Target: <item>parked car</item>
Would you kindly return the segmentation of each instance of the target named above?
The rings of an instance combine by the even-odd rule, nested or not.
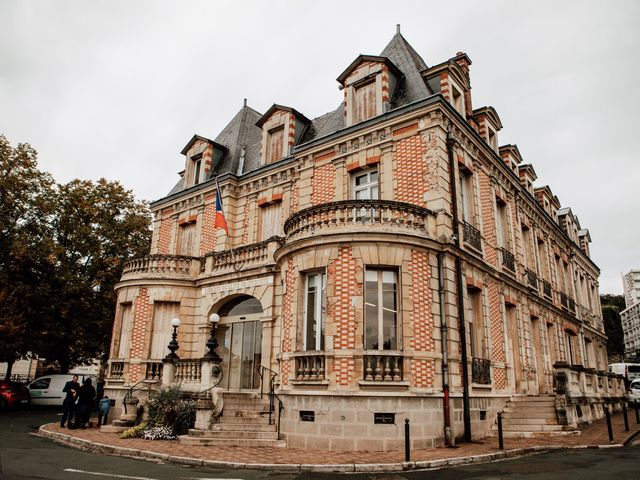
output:
[[[629,403],[633,405],[640,405],[640,379],[636,379],[631,382],[628,393]]]
[[[27,405],[30,403],[31,396],[29,390],[24,383],[2,380],[0,383],[0,411],[10,408]]]
[[[37,405],[62,406],[66,395],[63,391],[65,384],[73,378],[74,374],[53,374],[40,377],[31,382],[28,387],[31,394],[31,405]],[[78,375],[80,385],[89,376],[82,375]]]

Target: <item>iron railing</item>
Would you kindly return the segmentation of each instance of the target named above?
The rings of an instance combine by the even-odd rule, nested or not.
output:
[[[364,376],[364,381],[383,382],[395,382],[403,380],[403,353],[398,353],[385,352],[383,353],[366,354],[363,356]]]
[[[515,257],[513,253],[509,251],[504,248],[500,248],[502,259],[502,265],[507,269],[515,273],[516,269],[515,264]]]
[[[549,299],[553,298],[552,297],[552,289],[551,284],[547,280],[541,279],[541,281],[543,289],[543,295]]]
[[[478,384],[491,384],[491,379],[490,367],[491,363],[490,360],[481,358],[472,358],[472,382]]]
[[[278,373],[264,366],[260,366],[257,373],[261,376],[260,398],[263,398],[264,390],[264,384],[265,376],[267,374],[269,390],[269,425],[273,425],[273,417],[275,414],[275,404],[277,399],[278,404],[277,419],[277,437],[280,441],[280,429],[281,413],[284,407],[282,401],[275,391],[275,380],[278,375]]]
[[[528,284],[531,288],[538,289],[538,278],[537,274],[533,271],[527,268],[525,268],[525,275]]]
[[[468,223],[463,221],[462,223],[463,227],[463,240],[468,244],[480,252],[482,250],[481,235],[480,231],[472,225]]]

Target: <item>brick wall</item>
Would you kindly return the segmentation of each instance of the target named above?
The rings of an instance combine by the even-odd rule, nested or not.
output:
[[[293,318],[292,317],[292,305],[295,293],[296,279],[297,274],[295,269],[293,260],[289,259],[287,263],[287,268],[285,274],[285,292],[283,296],[282,317],[282,332],[281,337],[282,339],[281,352],[292,352],[292,346],[291,330]],[[284,359],[281,363],[281,377],[284,385],[288,384],[288,380],[290,371],[290,362]]]
[[[433,352],[434,348],[432,304],[432,291],[430,287],[430,280],[431,276],[428,253],[414,250],[411,253],[411,261],[408,269],[412,277],[412,282],[408,294],[412,301],[413,308],[410,314],[410,322],[413,332],[409,346],[417,352]],[[414,359],[412,363],[413,380],[416,387],[433,387],[434,361],[429,359]]]
[[[492,362],[506,363],[506,359],[505,344],[504,346],[505,337],[504,326],[502,317],[500,293],[496,282],[491,281],[488,285],[489,307],[490,329],[492,352]],[[493,367],[494,382],[495,388],[502,389],[506,388],[506,373],[504,368],[494,368]]]
[[[130,358],[134,358],[139,359],[147,357],[146,347],[146,333],[152,321],[152,305],[149,301],[149,297],[147,288],[141,287],[138,295],[134,300],[134,313]],[[133,364],[129,366],[129,383],[133,384],[142,379],[143,374],[143,365]]]
[[[323,165],[315,167],[312,182],[312,193],[311,197],[312,205],[317,205],[333,201],[335,200],[335,189],[336,175],[335,168],[331,162]]]
[[[202,218],[203,223],[202,226],[202,232],[200,248],[200,255],[202,256],[209,252],[214,251],[216,243],[215,212],[215,196],[211,198],[213,202],[206,205]]]
[[[329,264],[328,269],[329,282],[333,279],[334,293],[328,306],[329,313],[335,326],[334,350],[354,349],[356,345],[356,327],[355,309],[352,303],[353,297],[362,296],[362,284],[357,283],[356,276],[358,269],[357,261],[353,256],[351,247],[343,244],[339,249],[338,258]],[[334,365],[334,369],[336,377],[336,384],[340,386],[349,386],[355,369],[354,359],[336,358]]]
[[[488,175],[478,168],[478,176],[480,187],[480,196],[483,226],[482,233],[484,240],[484,256],[486,261],[493,266],[497,266],[497,240],[495,228],[494,196]]]
[[[158,254],[169,254],[171,246],[171,239],[173,228],[174,222],[172,218],[167,216],[161,220],[158,239]]]
[[[426,149],[419,135],[415,135],[399,141],[396,144],[396,159],[394,173],[396,180],[395,200],[425,206],[424,195],[428,190],[426,164],[423,158]]]

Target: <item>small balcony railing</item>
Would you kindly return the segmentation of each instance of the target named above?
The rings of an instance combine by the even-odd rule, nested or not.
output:
[[[110,371],[110,378],[113,379],[122,379],[124,374],[124,362],[118,361],[114,362],[111,362]]]
[[[346,200],[326,203],[301,210],[287,219],[284,225],[284,230],[287,240],[294,238],[306,237],[331,233],[336,233],[341,229],[350,232],[365,232],[373,228],[377,233],[387,231],[394,233],[399,230],[405,233],[412,233],[422,237],[435,238],[435,214],[429,209],[408,203],[386,200]]]
[[[200,273],[218,271],[233,268],[241,268],[254,267],[273,263],[273,254],[277,248],[281,246],[283,241],[281,237],[275,236],[263,241],[246,245],[239,246],[239,247],[218,252],[211,252],[206,254],[200,266]]]
[[[162,380],[163,364],[161,361],[151,361],[146,363],[146,373],[145,378],[148,380]]]
[[[201,359],[190,359],[188,360],[179,360],[176,362],[175,381],[178,383],[195,383],[200,382],[201,376]]]
[[[381,382],[398,382],[403,380],[403,357],[402,353],[390,353],[370,354],[363,355],[364,377],[364,381]]]
[[[482,250],[481,235],[480,231],[472,225],[466,222],[462,222],[463,226],[463,240],[468,244],[480,252]]]
[[[527,284],[532,288],[537,290],[539,288],[538,285],[538,277],[536,273],[531,270],[527,268],[525,270],[525,277],[527,281]]]
[[[543,294],[546,298],[551,299],[552,297],[552,289],[551,284],[547,281],[543,279],[541,279],[541,281],[543,289]]]
[[[307,354],[309,355],[299,356],[295,358],[295,376],[297,381],[313,381],[324,380],[326,368],[325,363],[325,354]]]
[[[491,377],[490,368],[491,364],[490,360],[481,358],[472,358],[472,382],[478,384],[491,384]]]
[[[502,260],[502,266],[507,269],[515,273],[515,257],[512,252],[509,251],[504,248],[500,248]]]
[[[122,277],[123,279],[130,276],[149,274],[156,275],[185,277],[198,274],[199,266],[199,261],[198,257],[194,257],[173,255],[149,255],[144,257],[130,260],[124,263]]]

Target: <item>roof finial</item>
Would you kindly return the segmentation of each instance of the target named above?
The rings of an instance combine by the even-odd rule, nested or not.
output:
[[[396,33],[399,34],[401,33],[401,28],[400,24],[397,24],[396,27]]]
[[[247,98],[244,98],[243,105],[245,108],[247,105]]]

